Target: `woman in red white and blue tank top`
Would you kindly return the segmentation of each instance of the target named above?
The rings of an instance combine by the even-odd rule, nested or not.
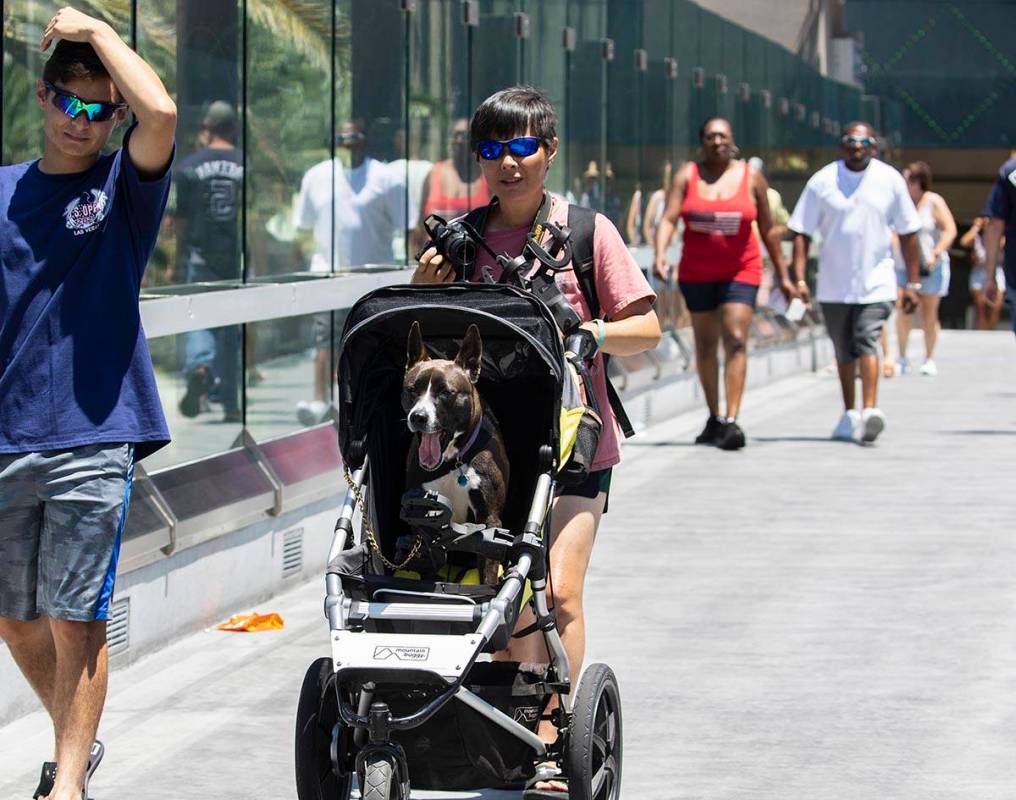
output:
[[[674,178],[665,212],[657,231],[655,274],[664,280],[670,270],[664,251],[679,217],[684,221],[683,249],[678,271],[679,285],[691,315],[695,343],[697,368],[710,414],[703,432],[695,439],[697,444],[713,444],[730,451],[745,446],[745,436],[737,421],[746,376],[748,331],[762,274],[762,256],[753,223],[757,225],[777,273],[777,286],[789,300],[797,294],[773,227],[767,196],[768,185],[765,178],[736,157],[738,153],[731,124],[721,117],[708,120],[701,128],[702,160],[686,163]],[[719,414],[719,381],[718,346],[722,340],[725,355],[724,372],[726,415]]]

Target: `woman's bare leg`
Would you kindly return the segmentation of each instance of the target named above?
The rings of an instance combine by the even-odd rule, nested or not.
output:
[[[585,631],[583,609],[583,587],[606,497],[603,492],[595,498],[564,496],[555,501],[552,514],[548,603],[554,608],[559,632],[568,657],[571,686],[577,687],[585,652]],[[547,663],[549,659],[543,634],[538,632],[511,642],[508,649],[496,655],[498,659],[529,663]],[[555,742],[559,733],[551,721],[543,721],[538,734],[548,743]],[[517,629],[524,629],[535,621],[531,608],[527,606],[518,623]],[[567,790],[562,782],[539,783],[536,788]],[[557,707],[557,698],[553,697],[548,707],[548,712]]]

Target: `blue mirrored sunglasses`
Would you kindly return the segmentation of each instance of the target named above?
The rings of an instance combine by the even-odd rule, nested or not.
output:
[[[74,94],[58,87],[46,80],[45,87],[53,93],[52,101],[53,105],[73,120],[84,111],[90,122],[100,122],[110,120],[117,110],[127,107],[127,103],[86,102]]]
[[[850,135],[842,137],[841,141],[843,145],[848,146],[857,144],[866,147],[870,146],[876,143],[875,139],[867,137],[848,136]]]
[[[506,141],[488,140],[480,141],[477,146],[477,151],[483,160],[495,160],[501,157],[506,147],[514,157],[527,157],[533,155],[539,148],[541,142],[538,137],[530,136],[525,136]]]

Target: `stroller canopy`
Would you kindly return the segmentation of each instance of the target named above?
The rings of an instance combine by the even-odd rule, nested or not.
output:
[[[483,340],[483,358],[478,389],[499,420],[514,470],[513,452],[524,446],[530,452],[518,454],[534,463],[540,446],[547,445],[557,454],[565,363],[559,329],[546,306],[527,292],[512,286],[460,283],[440,285],[409,285],[386,287],[365,295],[350,310],[343,330],[338,368],[340,448],[345,463],[352,469],[359,468],[368,452],[374,465],[378,455],[374,441],[381,429],[401,428],[404,433],[393,438],[409,440],[400,400],[407,358],[407,339],[412,322],[419,322],[426,346],[433,357],[453,359],[470,324],[476,324]]]

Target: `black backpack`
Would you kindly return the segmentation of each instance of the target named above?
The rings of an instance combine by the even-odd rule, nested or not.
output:
[[[594,271],[594,240],[596,211],[571,203],[568,208],[567,225],[571,233],[570,240],[572,247],[572,261],[578,283],[594,318],[600,317],[601,309],[597,294]],[[608,374],[605,379],[609,403],[626,439],[634,436],[635,432],[618,394]],[[462,218],[482,234],[489,209],[489,205],[472,210]],[[609,364],[609,356],[604,353],[604,366],[606,371]]]

